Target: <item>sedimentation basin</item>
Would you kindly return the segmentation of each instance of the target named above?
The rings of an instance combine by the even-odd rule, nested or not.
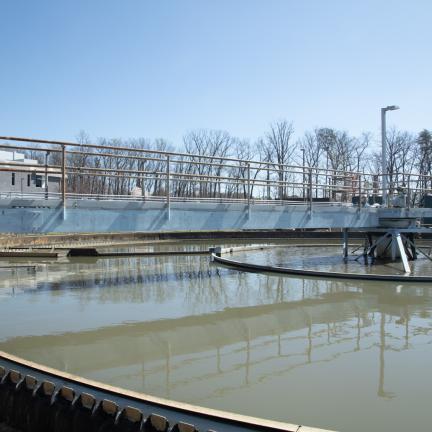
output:
[[[414,428],[427,431],[429,424],[431,338],[432,287],[424,284],[317,279],[240,272],[210,263],[209,256],[172,256],[156,257],[99,258],[23,259],[11,259],[2,263],[0,287],[0,350],[55,369],[130,390],[187,403],[285,422],[346,431],[375,430],[390,431]],[[276,263],[288,260],[288,252],[294,256],[298,264],[314,261],[317,268],[336,267],[340,256],[335,248],[285,248],[278,242],[276,249],[243,252],[243,258]],[[202,250],[220,244],[235,246],[268,243],[273,240],[226,240],[135,245],[135,251]],[[380,271],[399,271],[393,262]],[[349,266],[362,270],[361,264],[350,262]],[[133,250],[118,246],[117,251]],[[419,259],[419,268],[426,264]]]

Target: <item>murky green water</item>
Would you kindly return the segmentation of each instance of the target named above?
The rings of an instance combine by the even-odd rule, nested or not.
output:
[[[372,283],[355,281],[321,280],[243,273],[209,264],[208,256],[138,257],[124,259],[74,260],[54,263],[39,261],[36,267],[0,271],[0,349],[53,367],[126,388],[205,406],[290,422],[346,431],[378,430],[383,431],[430,430],[431,419],[432,381],[430,370],[432,362],[432,287],[427,284]],[[283,247],[269,251],[247,252],[249,259],[283,264],[286,259]],[[309,248],[308,252],[297,250],[296,260],[304,260],[313,253],[320,256],[318,266],[345,266],[328,257],[327,252]],[[424,261],[419,261],[418,268],[428,269]],[[331,253],[339,254],[340,250],[333,248]]]

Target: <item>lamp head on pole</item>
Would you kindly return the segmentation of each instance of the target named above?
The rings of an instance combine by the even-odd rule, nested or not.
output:
[[[392,105],[390,106],[386,106],[388,107],[384,108],[385,111],[398,110],[399,108],[400,107],[396,105]]]

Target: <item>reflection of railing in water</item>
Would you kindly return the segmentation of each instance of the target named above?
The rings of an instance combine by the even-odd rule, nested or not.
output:
[[[20,269],[10,269],[14,274],[15,280],[13,285],[22,286],[23,289],[54,290],[81,288],[103,288],[112,286],[163,283],[175,281],[186,281],[191,283],[211,278],[218,277],[222,274],[238,274],[234,272],[208,267],[208,257],[202,258],[187,256],[171,256],[167,257],[154,257],[136,258],[100,260],[89,258],[79,264],[83,269],[88,263],[89,272],[85,272],[85,278],[82,272],[73,273],[74,261],[68,264],[59,263],[43,264],[36,265],[37,271],[24,272]],[[8,280],[0,281],[0,287],[9,287]],[[189,270],[178,270],[180,266]],[[24,278],[30,276],[31,280]],[[49,267],[49,272],[44,271]]]
[[[202,328],[209,319],[213,323],[222,318],[221,322],[237,317],[247,325],[248,320],[255,320],[257,324],[253,328],[260,327],[262,323],[268,320],[265,316],[267,312],[273,315],[288,308],[286,302],[295,295],[299,301],[293,301],[289,310],[300,309],[306,312],[314,307],[328,307],[337,304],[341,314],[340,322],[344,323],[347,311],[351,317],[357,319],[357,334],[344,340],[343,335],[338,338],[339,343],[355,341],[356,345],[351,351],[344,350],[342,353],[360,350],[361,315],[356,310],[380,310],[384,313],[402,317],[405,321],[407,334],[404,349],[408,348],[408,323],[410,314],[416,310],[430,310],[432,289],[427,287],[419,287],[406,289],[387,286],[386,291],[372,287],[367,284],[355,284],[355,292],[345,283],[337,281],[320,281],[262,276],[258,280],[256,291],[260,293],[261,299],[267,301],[271,300],[272,304],[260,306],[232,309],[219,314],[206,315],[202,320],[198,317],[187,319],[166,320],[163,324],[163,329],[168,330],[173,328],[181,332],[183,327],[190,335],[187,325],[195,325]],[[113,287],[112,290],[101,290],[101,294],[108,294],[108,298],[121,300],[129,297],[125,290],[118,289],[117,285],[132,282],[132,284],[141,283],[147,276],[151,277],[151,282],[158,281],[165,283],[166,279],[162,276],[172,274],[176,277],[178,273],[179,279],[191,282],[190,275],[195,283],[183,287],[179,284],[180,294],[189,302],[193,302],[200,293],[211,296],[213,302],[218,301],[228,305],[226,288],[220,283],[222,278],[228,276],[226,272],[218,273],[208,267],[206,261],[195,258],[187,259],[190,265],[201,263],[195,272],[184,271],[171,273],[172,268],[162,265],[155,268],[145,266],[138,272],[143,278],[133,278],[137,273],[137,264],[135,260],[121,261],[117,259],[116,264],[124,263],[122,267],[116,268],[113,263],[103,262],[100,269],[100,277],[105,276],[104,283],[106,287]],[[313,325],[326,322],[327,318],[317,319],[312,316],[302,322],[302,327],[307,329],[308,348],[288,357],[295,358],[306,354],[307,360],[293,366],[298,367],[314,360],[312,354],[313,350],[332,346],[335,342],[319,345],[313,344],[312,340],[320,337],[318,333],[313,331]],[[235,278],[237,288],[234,292],[236,297],[251,291],[247,280],[251,275],[238,273],[228,275]],[[238,354],[244,352],[247,359],[253,358],[253,348],[259,346],[252,343],[255,336],[251,335],[250,340],[244,339],[237,343],[245,344],[234,352]],[[166,300],[166,291],[162,286],[146,292],[150,296],[137,301],[146,301],[157,298],[162,301]],[[151,330],[152,323],[145,323],[137,328],[137,335],[146,333],[150,330],[154,335],[158,330],[158,324]],[[278,355],[264,359],[257,363],[248,360],[248,371],[256,365],[271,361],[276,358],[284,356],[282,350],[278,348]],[[409,295],[413,306],[402,311],[398,295]],[[92,277],[85,281],[84,287],[94,286],[97,276],[92,265],[93,270]],[[146,376],[150,377],[155,374],[160,373],[159,369],[165,367],[160,365],[153,369],[145,369]],[[384,366],[380,370],[382,382],[379,387],[379,394],[385,396],[384,385]],[[161,361],[148,352],[143,354],[141,358],[148,358],[149,364]],[[390,348],[385,346],[385,340],[380,346],[381,353],[380,362],[384,365],[384,350]],[[180,367],[175,360],[169,360],[170,368],[175,371]],[[179,267],[183,263],[183,258],[169,258],[174,261],[175,267]],[[62,335],[50,339],[55,347],[56,343],[62,344]],[[352,306],[347,310],[339,306],[345,302],[352,302]],[[183,383],[169,382],[173,391]],[[193,363],[196,356],[189,356],[191,351],[185,351],[189,357],[187,361]],[[269,346],[276,342],[273,338],[270,342],[264,341],[261,346]],[[223,370],[223,351],[219,361],[220,370]],[[278,343],[284,340],[284,332],[278,334]],[[176,349],[171,349],[172,359],[178,356]],[[86,335],[97,334],[99,339],[104,332],[90,332]],[[166,263],[166,259],[159,260],[152,258],[152,262]],[[105,335],[108,342],[111,330],[107,329]],[[56,286],[61,289],[70,287],[66,284]],[[236,371],[245,369],[247,365],[241,365]],[[267,335],[274,335],[274,329],[270,329]],[[204,280],[210,283],[210,288],[203,284]],[[119,350],[122,354],[122,360],[125,360],[124,350]],[[373,321],[373,316],[368,314],[368,321]],[[292,332],[298,329],[290,327],[287,331]],[[201,353],[196,361],[201,361],[203,357]],[[330,357],[321,361],[330,361],[335,357]],[[166,357],[162,362],[163,366],[168,361]],[[71,283],[79,286],[79,280]],[[245,382],[252,383],[248,376]],[[155,271],[160,273],[155,279]],[[258,319],[259,315],[264,315],[263,319]],[[214,349],[218,349],[218,345],[214,343]],[[37,336],[33,343],[38,344]],[[266,337],[264,333],[257,338]],[[151,347],[147,342],[141,344]],[[290,368],[279,372],[287,372]],[[108,274],[108,268],[113,274]],[[201,272],[202,267],[207,270]],[[119,296],[114,298],[114,293]],[[63,272],[60,278],[64,278]],[[165,296],[159,296],[165,292]],[[162,341],[165,336],[161,335]],[[133,261],[134,265],[130,266]]]
[[[215,356],[210,354],[195,359],[190,357],[177,362],[170,356],[171,350],[167,348],[167,358],[159,365],[155,365],[153,369],[149,369],[147,365],[143,363],[142,368],[143,383],[152,375],[165,374],[165,391],[168,398],[177,388],[181,391],[186,385],[224,375],[229,375],[231,380],[237,383],[230,386],[219,387],[205,397],[210,398],[218,394],[236,390],[241,387],[245,387],[262,382],[271,377],[291,372],[297,368],[312,364],[330,362],[343,355],[366,350],[371,350],[377,346],[377,342],[372,342],[361,348],[361,329],[365,328],[364,324],[360,326],[361,320],[361,314],[357,314],[357,325],[350,328],[357,330],[357,335],[350,337],[346,336],[346,329],[345,322],[327,323],[327,331],[321,330],[313,332],[311,324],[308,329],[306,337],[308,344],[304,350],[283,355],[281,347],[282,343],[305,339],[305,337],[299,336],[285,337],[281,334],[275,335],[276,341],[274,339],[252,344],[252,340],[246,339],[243,347],[236,346],[229,352],[221,355],[221,348],[216,348],[216,370],[203,375],[194,376],[188,375],[188,379],[173,380],[173,375],[185,365],[193,372],[200,369],[193,366],[193,362],[202,363],[203,358],[214,364]],[[381,312],[379,327],[379,362],[378,389],[377,396],[385,398],[393,398],[393,394],[384,390],[385,364],[384,356],[386,350],[397,351],[409,349],[409,334],[408,327],[409,317],[405,318],[406,328],[404,344],[401,348],[386,346],[385,314]],[[305,357],[304,361],[298,362],[288,366],[284,363],[282,368],[276,370],[273,362],[270,372],[255,376],[255,380],[251,379],[251,369],[255,366],[261,366],[267,362],[282,358],[283,360]],[[356,341],[354,348],[337,352],[321,359],[312,359],[313,352],[321,348],[325,349],[332,346],[349,343]],[[272,345],[277,345],[277,353],[252,361],[253,349],[267,348]],[[238,354],[244,353],[244,363],[237,363],[231,368],[223,367],[223,358]],[[244,378],[242,386],[238,384],[232,376],[232,372],[237,372],[244,371]],[[339,339],[337,332],[330,332],[330,325],[339,325],[345,332]],[[369,314],[363,315],[363,319],[369,321],[368,326],[375,325],[374,312],[369,319]],[[327,334],[327,343],[314,344],[314,338],[319,339],[323,334]],[[367,338],[372,338],[372,332],[368,333]],[[120,382],[124,377],[117,375]],[[156,379],[156,381],[162,382],[164,380]],[[391,335],[386,337],[391,339]]]
[[[398,348],[386,345],[385,314],[380,312],[379,333],[380,344],[372,341],[363,347],[359,346],[362,338],[361,330],[372,325],[376,324],[374,314],[363,314],[357,313],[356,325],[347,327],[358,331],[351,337],[347,336],[346,322],[327,323],[327,330],[319,329],[313,333],[312,324],[307,328],[307,335],[287,337],[286,335],[276,334],[273,339],[253,343],[253,339],[246,339],[240,348],[237,343],[228,352],[221,354],[222,347],[216,347],[216,356],[208,352],[194,358],[181,356],[177,362],[168,345],[166,359],[156,364],[151,368],[148,363],[142,363],[141,373],[143,390],[153,375],[155,382],[165,382],[165,392],[167,397],[177,390],[184,390],[185,386],[217,377],[229,376],[229,380],[234,382],[232,386],[218,387],[204,397],[209,398],[255,384],[260,383],[271,377],[291,372],[297,368],[312,364],[331,362],[342,355],[372,349],[379,345],[378,397],[393,398],[393,394],[384,390],[384,377],[385,367],[384,354],[386,350],[397,351],[409,349],[409,336],[408,325],[409,317],[405,317],[406,329],[403,347]],[[273,361],[270,372],[260,374],[251,379],[251,369],[277,359],[293,359],[305,357],[303,361],[297,362],[289,366],[284,362],[283,367],[276,369]],[[355,341],[355,347],[336,352],[322,358],[312,359],[313,353],[320,349],[349,343]],[[308,343],[304,350],[287,354],[282,353],[282,343],[306,339]],[[277,347],[275,354],[252,361],[254,350],[259,351],[273,345]],[[193,372],[202,369],[203,360],[215,365],[214,371],[194,376]],[[188,378],[175,380],[175,372],[181,369],[186,366],[190,372]],[[116,374],[116,378],[120,384],[125,379],[133,379],[138,381],[136,375],[129,375]],[[232,376],[233,372],[239,372],[244,371],[243,385]],[[314,339],[321,339],[326,333],[327,341],[320,344],[314,343]],[[242,354],[245,360],[241,363],[238,359],[229,359]],[[333,329],[338,326],[345,333],[339,334]],[[235,364],[231,367],[224,367],[224,357],[227,363]],[[373,334],[371,330],[366,336],[369,340]],[[361,324],[362,319],[369,323]],[[333,331],[329,330],[332,324]],[[391,335],[386,337],[391,339]]]
[[[231,305],[226,301],[228,292],[241,303],[245,303],[252,293],[248,283],[250,275],[216,267],[209,267],[207,258],[173,256],[160,258],[154,257],[142,259],[113,259],[98,261],[94,264],[88,259],[76,267],[73,261],[68,264],[45,264],[37,266],[37,271],[26,272],[19,270],[15,270],[11,281],[5,279],[0,282],[0,287],[11,288],[12,294],[18,292],[17,287],[26,290],[51,291],[77,289],[77,295],[83,300],[89,295],[94,296],[94,290],[97,290],[100,300],[114,302],[124,300],[131,300],[141,302],[152,300],[164,301],[173,296],[174,291],[166,289],[165,283],[178,282],[175,293],[181,293],[189,304],[199,304],[208,300],[213,303]],[[287,279],[275,278],[259,278],[255,285],[257,289],[254,297],[258,296],[261,303],[289,300],[294,293],[298,297],[296,288],[290,289],[292,283]],[[323,282],[330,292],[337,290],[346,292],[346,285],[333,281],[322,282],[320,287],[315,281],[309,281],[306,285],[302,283],[302,297],[323,294]],[[226,289],[226,277],[234,280],[235,291]],[[119,290],[118,286],[131,288]],[[89,272],[82,272],[88,265]],[[291,279],[297,283],[300,279]],[[92,290],[87,292],[84,288]]]
[[[277,278],[260,280],[256,291],[251,291],[248,284],[249,276],[238,272],[209,266],[207,258],[173,256],[160,258],[130,259],[99,261],[95,264],[89,263],[88,267],[92,271],[82,272],[86,265],[82,263],[75,267],[74,263],[43,265],[39,266],[37,271],[26,272],[15,270],[11,280],[0,281],[0,287],[10,288],[9,294],[16,295],[21,290],[53,291],[64,290],[76,290],[76,294],[82,302],[88,298],[94,298],[96,292],[100,302],[112,302],[131,301],[140,303],[148,301],[162,302],[181,294],[190,306],[210,303],[230,306],[237,302],[228,298],[235,298],[241,304],[248,303],[252,298],[265,303],[284,300],[283,281]],[[228,277],[235,282],[229,290],[225,284]],[[169,289],[168,283],[177,282],[175,290]],[[8,292],[3,290],[3,296]]]
[[[387,291],[361,284],[354,293],[340,282],[327,282],[324,289],[315,281],[296,280],[262,276],[262,289],[272,290],[275,304],[235,309],[219,314],[184,320],[179,319],[167,320],[165,329],[172,333],[184,324],[184,330],[190,337],[195,333],[186,328],[188,323],[202,328],[207,319],[215,328],[215,333],[223,333],[227,328],[219,330],[217,316],[222,324],[232,318],[237,317],[244,331],[241,339],[233,344],[220,344],[201,352],[178,353],[175,346],[164,346],[166,356],[152,359],[140,354],[127,367],[109,370],[110,377],[115,375],[118,381],[137,384],[140,377],[144,377],[143,388],[152,388],[156,379],[166,387],[157,391],[170,395],[198,385],[200,381],[219,377],[223,383],[218,389],[229,394],[239,389],[258,384],[308,366],[327,363],[354,352],[379,349],[379,374],[377,379],[378,397],[392,397],[385,387],[385,351],[408,349],[410,336],[408,323],[412,313],[431,309],[431,289],[426,287],[405,289],[389,286]],[[262,323],[269,322],[272,315],[277,323],[284,323],[278,318],[294,316],[293,310],[298,310],[302,327],[281,328],[277,333],[272,327],[263,335],[256,334],[255,329],[262,328]],[[391,334],[386,334],[387,313],[393,313],[406,328],[405,340],[396,336],[393,343]],[[290,308],[286,303],[286,288],[292,286],[300,297]],[[66,339],[63,334],[50,338],[73,348],[75,343],[73,334],[69,333]],[[132,269],[127,266],[110,279],[109,284],[121,283],[125,271],[127,280]],[[94,348],[95,352],[105,352],[88,336],[93,332],[84,332],[85,346]],[[217,396],[217,389],[198,391],[200,400]],[[37,343],[42,340],[36,337],[34,342],[39,352],[44,351],[48,357],[51,350]],[[156,347],[132,336],[137,347],[147,345],[150,350]],[[398,300],[401,295],[411,297],[412,308]],[[64,352],[69,367],[74,365],[73,356],[68,356],[73,350]],[[106,329],[106,348],[112,343],[113,335]],[[158,338],[154,328],[148,323],[154,345]],[[135,335],[147,333],[144,326],[137,326]],[[242,281],[247,288],[248,275],[243,275],[235,281]],[[328,313],[335,305],[341,316],[339,322],[334,312]],[[61,346],[54,347],[57,356],[63,351]],[[208,281],[221,280],[220,276],[204,279]],[[186,369],[191,379],[182,378]],[[122,334],[122,326],[118,327],[117,338]],[[104,334],[95,330],[94,335],[98,338]],[[202,278],[198,278],[198,287],[202,289]],[[127,350],[119,349],[123,357]],[[123,374],[122,370],[129,369],[129,374]],[[289,353],[283,348],[290,346]],[[377,310],[381,315],[381,321],[377,315]],[[141,358],[147,361],[140,363]],[[346,304],[350,307],[340,307]]]
[[[246,303],[252,293],[257,302],[272,303],[311,297],[318,297],[351,291],[360,292],[364,290],[379,295],[379,291],[366,282],[358,281],[318,280],[295,277],[262,276],[254,281],[254,290],[250,290],[249,274],[211,266],[209,268],[207,258],[188,256],[174,256],[131,259],[114,259],[95,261],[88,259],[78,264],[64,263],[38,264],[36,268],[7,270],[11,277],[0,281],[0,288],[5,296],[7,292],[3,288],[10,288],[9,294],[15,294],[22,290],[32,290],[45,291],[78,289],[77,295],[83,300],[96,289],[100,300],[113,302],[127,300],[141,302],[156,300],[165,301],[175,292],[166,289],[165,283],[178,282],[176,293],[183,295],[188,304],[201,303],[207,299],[213,303],[231,305],[225,301],[227,295],[234,296],[240,304]],[[417,286],[414,292],[427,296],[432,295],[432,290],[426,286],[421,287]],[[227,290],[226,279],[233,280],[233,288]],[[392,287],[386,284],[386,292],[391,291]],[[130,288],[118,290],[118,285]]]
[[[252,383],[249,373],[254,366],[263,365],[278,358],[293,359],[304,357],[304,361],[276,370],[272,367],[272,371],[256,378],[261,380],[278,373],[284,373],[309,363],[330,361],[342,354],[380,346],[380,380],[382,389],[384,380],[384,349],[400,350],[409,348],[408,322],[411,311],[407,306],[402,309],[395,304],[396,308],[393,313],[406,323],[406,332],[404,345],[398,348],[385,345],[382,341],[385,333],[383,317],[380,326],[381,344],[373,342],[361,347],[361,339],[365,337],[369,340],[373,335],[372,331],[362,335],[361,330],[376,324],[374,313],[367,310],[377,311],[382,299],[375,305],[376,300],[369,295],[361,301],[365,295],[351,293],[343,300],[337,292],[334,298],[300,300],[289,304],[281,304],[240,308],[209,315],[129,325],[129,332],[136,327],[129,335],[134,335],[136,346],[145,351],[140,353],[139,358],[145,360],[142,369],[147,382],[153,376],[163,374],[170,379],[165,381],[172,392],[186,384],[183,380],[177,381],[172,379],[176,371],[186,366],[192,371],[188,379],[189,383],[216,376],[219,372],[226,375],[234,372],[245,371],[244,384],[248,385]],[[112,338],[122,334],[122,325],[116,331],[112,328],[84,333],[87,344],[91,343],[96,351],[103,351]],[[110,361],[98,359],[98,364],[94,366],[94,370],[128,367],[135,364],[137,357],[127,355],[125,349],[117,349],[122,357],[114,356]],[[80,346],[69,333],[68,340],[68,347],[64,346],[63,335],[44,337],[44,343],[49,342],[51,348],[56,347],[57,352],[64,352],[69,364],[73,364],[74,351],[69,346]],[[243,328],[244,332],[235,339],[227,341],[212,340],[211,336],[226,333],[228,328]],[[196,333],[192,327],[200,328],[206,335],[206,347],[197,350],[201,343],[199,339],[195,348],[185,340]],[[353,342],[355,346],[315,359],[312,353]],[[302,350],[288,354],[283,353],[283,343],[289,341],[291,348],[296,342],[307,339],[307,344]],[[194,363],[202,366],[203,361],[213,363],[213,372],[196,376],[196,372],[203,368],[194,367]],[[288,327],[263,327],[269,320],[267,313],[274,317],[275,322],[282,324],[281,316],[285,316]],[[326,309],[336,301],[340,315],[340,321],[334,322],[334,312],[326,318]],[[254,351],[267,351],[270,346],[275,346],[274,354],[255,360]],[[11,342],[18,351],[20,345],[27,346],[29,341],[19,340]],[[306,336],[296,335],[287,337],[287,333],[297,332],[306,329]],[[176,333],[174,341],[166,338],[175,327]],[[247,359],[243,363],[232,361],[237,355]],[[86,364],[86,374],[92,370],[90,357]],[[34,337],[31,341],[35,348],[39,343],[39,337]],[[238,363],[235,367],[230,368],[223,365],[227,363]],[[151,341],[146,341],[145,334],[152,335]],[[120,374],[115,373],[119,380],[125,377]],[[422,296],[419,300],[419,306],[424,304]],[[425,307],[430,310],[430,298]],[[238,323],[230,326],[230,320],[234,320]],[[314,331],[314,327],[323,325],[327,327],[319,328]],[[257,334],[257,328],[262,328],[262,333]],[[379,395],[387,396],[384,391],[380,391]],[[216,331],[219,325],[223,325],[220,330]],[[183,332],[187,338],[182,337]],[[8,343],[2,345],[8,347]]]
[[[199,370],[198,366],[202,365],[203,359],[214,364],[215,356],[210,354],[195,359],[191,357],[177,361],[172,356],[167,356],[166,360],[150,369],[146,363],[142,364],[143,379],[146,383],[153,374],[156,382],[163,382],[162,378],[157,378],[158,375],[165,375],[165,392],[167,397],[177,390],[182,390],[185,386],[217,377],[224,382],[223,376],[229,376],[230,385],[213,389],[205,397],[210,398],[219,394],[237,390],[240,388],[263,382],[272,377],[290,372],[298,368],[311,364],[330,362],[344,354],[355,352],[360,350],[357,346],[352,349],[337,352],[320,359],[312,359],[312,353],[321,348],[326,348],[355,340],[357,341],[357,337],[345,338],[338,340],[334,336],[333,341],[317,345],[313,345],[314,337],[320,338],[322,331],[313,332],[310,327],[307,332],[308,345],[301,351],[283,354],[281,346],[283,342],[291,342],[301,338],[297,336],[289,337],[279,334],[275,336],[276,340],[266,341],[260,343],[244,340],[244,347],[233,347],[232,351],[222,354],[220,348],[216,349],[216,369],[212,372],[194,376],[193,371]],[[272,345],[277,347],[277,353],[252,361],[254,350],[265,349]],[[251,370],[255,367],[263,366],[269,362],[273,362],[271,372],[263,372],[251,378]],[[193,372],[185,379],[180,379],[176,381],[173,377],[176,371],[180,370],[184,367]],[[243,353],[244,360],[242,364],[239,359],[232,368],[224,366],[224,357],[227,363],[234,363],[233,357],[238,356]],[[235,380],[233,373],[244,371],[243,379]],[[273,360],[284,359],[283,366],[277,369]],[[291,359],[303,359],[288,366],[285,361]],[[126,377],[116,373],[116,381],[121,382]],[[371,343],[361,350],[368,350],[374,348],[375,344]],[[144,388],[146,388],[143,380]]]

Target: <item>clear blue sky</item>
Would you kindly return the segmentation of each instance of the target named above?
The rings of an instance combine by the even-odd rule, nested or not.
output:
[[[272,0],[153,0],[1,0],[0,5],[0,74],[1,90],[0,113],[0,134],[65,139],[73,139],[82,128],[93,137],[164,137],[178,146],[184,133],[195,128],[224,129],[236,136],[253,140],[264,133],[271,121],[285,118],[293,121],[297,136],[317,126],[335,127],[357,134],[366,129],[379,137],[379,108],[391,104],[399,104],[402,110],[389,113],[389,124],[414,132],[432,127],[431,36],[432,1],[422,1]]]

